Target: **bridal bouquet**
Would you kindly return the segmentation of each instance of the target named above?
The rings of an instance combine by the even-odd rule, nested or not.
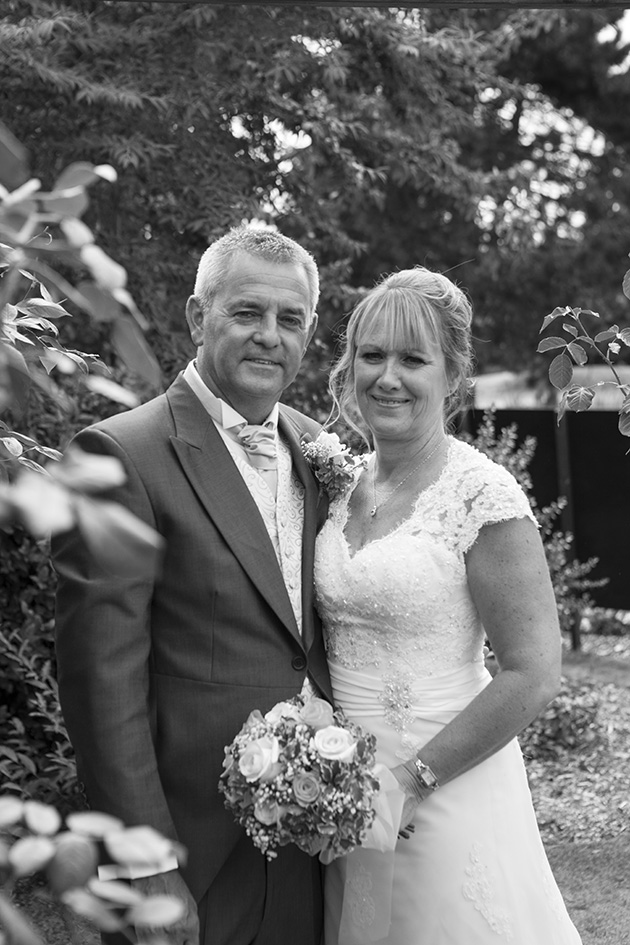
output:
[[[381,785],[375,773],[375,737],[347,720],[324,700],[300,696],[276,705],[263,716],[259,710],[253,711],[226,752],[219,788],[225,796],[225,804],[252,839],[256,847],[270,860],[276,856],[275,848],[291,843],[326,863],[360,845],[375,817],[374,801]]]

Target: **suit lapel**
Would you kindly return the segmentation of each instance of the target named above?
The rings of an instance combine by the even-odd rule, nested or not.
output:
[[[303,642],[307,653],[313,643],[314,633],[313,609],[314,605],[313,586],[314,551],[320,494],[318,485],[302,452],[300,444],[301,432],[292,418],[280,404],[279,428],[291,452],[294,470],[305,488],[304,501],[304,516],[302,540],[302,597],[303,619]]]
[[[180,375],[167,392],[177,434],[171,437],[174,449],[188,481],[216,526],[255,586],[293,636],[300,638],[293,611],[276,555],[258,508],[212,420],[186,382]]]

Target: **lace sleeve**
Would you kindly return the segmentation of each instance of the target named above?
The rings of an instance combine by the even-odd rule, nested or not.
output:
[[[463,553],[467,552],[474,543],[481,528],[485,525],[526,517],[538,525],[527,496],[512,474],[486,457],[484,462],[480,463],[478,468],[470,470],[470,475],[463,491],[463,495],[467,510],[459,540],[459,550]]]
[[[453,440],[445,473],[438,482],[434,490],[428,490],[426,501],[417,509],[416,523],[439,538],[458,555],[464,555],[475,542],[481,528],[485,525],[526,517],[537,524],[527,496],[512,474],[472,446],[461,441]]]

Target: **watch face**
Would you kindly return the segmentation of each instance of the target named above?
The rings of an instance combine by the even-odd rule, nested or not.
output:
[[[429,767],[418,760],[415,762],[420,781],[424,787],[431,788],[436,788],[438,783],[436,777]]]

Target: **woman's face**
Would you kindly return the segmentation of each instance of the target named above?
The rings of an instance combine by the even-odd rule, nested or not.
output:
[[[360,412],[375,440],[426,441],[434,432],[444,430],[444,405],[449,389],[444,357],[438,343],[426,340],[418,348],[418,340],[393,347],[384,330],[376,328],[368,328],[358,336],[354,361],[355,395]]]

